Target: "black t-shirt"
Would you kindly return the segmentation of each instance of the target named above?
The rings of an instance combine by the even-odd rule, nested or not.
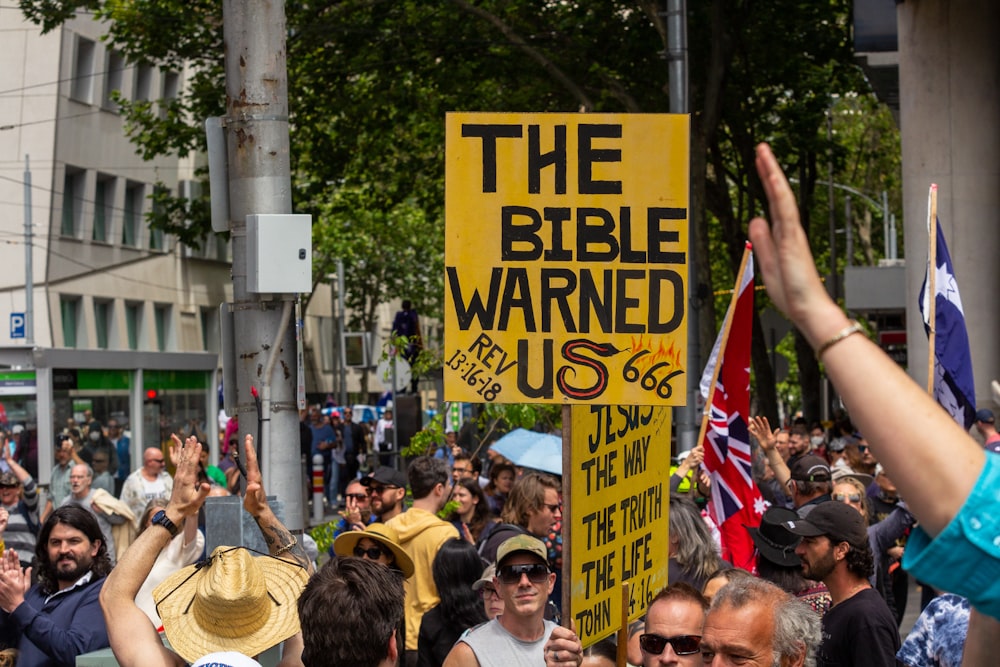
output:
[[[822,640],[817,652],[816,667],[896,667],[898,663],[895,656],[901,644],[895,620],[882,597],[873,589],[867,588],[831,608],[822,618]]]

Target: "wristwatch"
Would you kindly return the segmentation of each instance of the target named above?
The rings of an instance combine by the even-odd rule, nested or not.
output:
[[[152,525],[158,525],[163,527],[170,533],[171,537],[178,536],[179,530],[175,523],[168,518],[164,510],[161,509],[154,514],[151,521]]]

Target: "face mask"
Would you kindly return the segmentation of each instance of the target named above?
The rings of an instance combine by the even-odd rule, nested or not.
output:
[[[100,433],[99,433],[95,431],[88,434],[91,441],[96,442],[100,440]]]
[[[817,447],[823,444],[824,440],[824,436],[814,436],[810,438],[812,446]]]

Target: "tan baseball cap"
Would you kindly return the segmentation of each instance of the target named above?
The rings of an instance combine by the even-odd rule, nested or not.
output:
[[[547,563],[548,559],[548,552],[544,543],[539,539],[527,534],[520,534],[505,540],[499,547],[497,551],[497,559],[496,564],[499,567],[507,557],[515,553],[522,552],[529,553],[538,556],[542,561]]]

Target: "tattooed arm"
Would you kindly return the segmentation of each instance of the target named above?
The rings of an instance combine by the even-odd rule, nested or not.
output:
[[[246,494],[244,498],[244,508],[255,520],[268,546],[270,555],[293,560],[305,568],[311,576],[315,571],[313,564],[306,554],[302,545],[275,516],[267,502],[252,435],[246,434],[245,439],[247,478]]]

